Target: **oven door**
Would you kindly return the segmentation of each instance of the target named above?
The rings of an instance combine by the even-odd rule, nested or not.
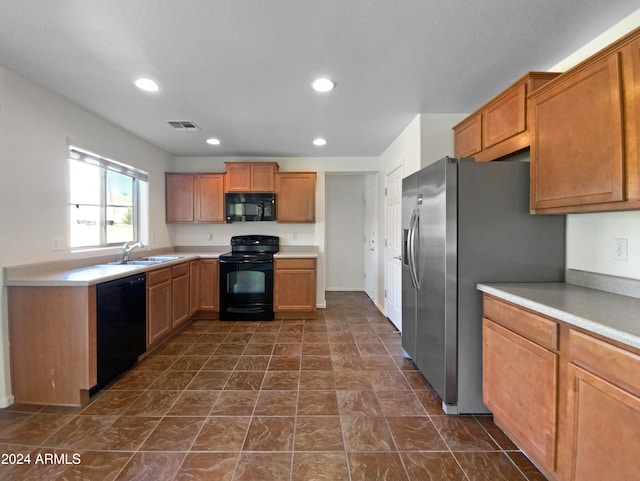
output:
[[[273,307],[273,259],[250,260],[226,259],[220,258],[220,320],[272,320],[274,316]]]

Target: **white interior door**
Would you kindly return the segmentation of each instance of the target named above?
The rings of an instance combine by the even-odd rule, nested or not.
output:
[[[379,249],[377,244],[375,216],[376,209],[375,205],[376,183],[366,186],[365,190],[364,209],[364,289],[367,294],[372,300],[376,301],[378,292],[377,285],[377,258]]]
[[[398,330],[402,330],[402,262],[401,258],[402,250],[402,185],[403,167],[402,164],[386,175],[385,183],[385,287],[385,313]]]

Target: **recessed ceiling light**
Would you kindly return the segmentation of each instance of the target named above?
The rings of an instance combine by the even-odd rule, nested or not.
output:
[[[313,89],[318,92],[329,92],[335,88],[335,82],[327,78],[317,78],[312,84]]]
[[[317,139],[313,140],[313,144],[316,146],[322,146],[326,145],[327,141],[323,138],[315,138]]]
[[[219,139],[215,138],[210,138],[206,140],[207,143],[211,145],[220,145],[221,141]]]
[[[158,84],[154,81],[150,79],[146,78],[141,78],[135,81],[135,85],[140,89],[149,92],[156,92],[160,89],[159,88]]]

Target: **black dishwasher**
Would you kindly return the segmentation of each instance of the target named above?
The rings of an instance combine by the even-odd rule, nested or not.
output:
[[[91,390],[92,394],[99,390],[135,363],[140,355],[146,350],[146,273],[142,273],[102,283],[97,285],[97,385]]]

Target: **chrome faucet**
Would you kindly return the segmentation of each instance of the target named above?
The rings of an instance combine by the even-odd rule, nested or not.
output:
[[[123,247],[123,257],[122,262],[125,263],[129,261],[129,256],[132,251],[137,248],[141,248],[144,247],[144,243],[138,241],[132,244],[130,242],[126,242]]]

